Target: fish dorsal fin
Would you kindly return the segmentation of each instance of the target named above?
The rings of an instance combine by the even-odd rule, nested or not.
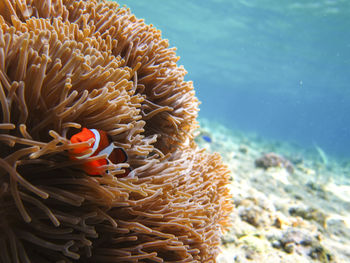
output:
[[[127,162],[128,158],[128,156],[126,152],[123,148],[117,148],[117,150],[119,151],[115,152],[115,157],[118,161],[119,163],[123,163]]]
[[[76,156],[77,159],[82,159],[90,157],[95,153],[98,148],[98,147],[100,143],[100,134],[98,130],[94,129],[90,129],[90,131],[94,134],[95,140],[94,145],[93,143],[92,151],[89,153],[82,156]]]
[[[124,163],[126,162],[128,158],[127,154],[124,149],[115,145],[113,144],[115,143],[111,143],[111,144],[101,151],[100,150],[99,155],[106,154],[107,154],[107,158],[113,163]]]

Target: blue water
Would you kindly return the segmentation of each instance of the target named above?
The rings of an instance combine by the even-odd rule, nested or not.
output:
[[[137,1],[133,0],[118,1],[121,5],[126,4],[137,17],[145,19],[146,23],[151,24],[162,30],[164,38],[169,38],[170,45],[178,48],[177,54],[181,56],[180,63],[188,70],[187,80],[193,80],[197,95],[202,102],[201,106],[200,117],[218,120],[230,127],[244,131],[252,131],[269,138],[292,141],[311,148],[315,143],[328,154],[350,158],[350,0],[301,0],[297,1],[255,0],[215,0],[209,1],[187,0],[166,1],[158,0]]]

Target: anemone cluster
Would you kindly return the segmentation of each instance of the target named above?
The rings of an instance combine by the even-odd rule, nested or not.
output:
[[[198,100],[195,96],[192,82],[184,81],[185,69],[177,65],[178,57],[157,29],[132,15],[128,9],[119,7],[115,2],[91,0],[3,0],[0,4],[0,262],[215,262],[221,231],[227,224],[232,207],[227,186],[229,173],[218,154],[209,154],[198,148],[193,139],[197,125]],[[70,137],[82,128],[104,130],[115,145],[124,149],[128,157],[127,162],[107,165],[102,175],[92,176],[80,168],[84,163],[101,157],[95,156],[80,160],[69,159],[69,152],[79,146],[70,142]],[[126,169],[132,170],[127,177],[117,178]]]

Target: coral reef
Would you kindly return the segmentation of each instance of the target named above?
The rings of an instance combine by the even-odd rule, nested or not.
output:
[[[344,160],[331,157],[328,166],[319,166],[319,154],[292,143],[272,140],[252,134],[235,131],[217,122],[200,119],[201,128],[209,132],[214,143],[209,144],[203,140],[198,140],[198,145],[204,147],[208,146],[211,151],[219,152],[231,171],[232,179],[229,186],[233,196],[235,208],[230,215],[232,225],[222,238],[221,251],[216,260],[220,263],[245,262],[268,263],[348,262],[350,257],[350,225],[350,188],[349,167],[344,167]],[[292,176],[285,169],[280,167],[263,169],[255,166],[255,160],[272,150],[287,157],[294,165],[294,172]]]
[[[186,71],[177,65],[178,57],[158,30],[133,16],[128,9],[118,7],[115,2],[71,0],[51,1],[20,1],[6,0],[0,2],[0,229],[0,262],[165,262],[215,262],[221,231],[228,223],[227,216],[232,208],[227,187],[229,173],[218,154],[208,154],[196,146],[193,133],[197,126],[198,101],[194,94],[192,82],[183,81]],[[127,163],[108,164],[101,176],[90,176],[81,169],[82,163],[102,158],[96,155],[79,161],[68,159],[68,152],[78,147],[91,145],[92,141],[73,144],[68,139],[82,127],[105,130],[115,145],[123,148],[128,156]],[[126,178],[116,178],[128,168],[132,171]]]
[[[291,253],[296,252],[300,255],[304,254],[311,257],[311,258],[320,262],[333,262],[332,256],[321,244],[318,236],[313,236],[312,234],[305,230],[294,228],[287,228],[283,233],[282,237],[271,237],[271,239],[276,238],[274,243],[274,247],[282,249],[287,253]]]
[[[271,167],[276,167],[285,168],[289,173],[293,173],[294,172],[294,168],[292,163],[288,160],[281,156],[275,153],[271,152],[271,153],[264,154],[263,156],[255,160],[255,163],[256,167],[267,169]]]

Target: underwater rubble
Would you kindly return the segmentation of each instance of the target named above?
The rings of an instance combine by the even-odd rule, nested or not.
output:
[[[349,167],[344,168],[343,163],[329,157],[327,165],[319,158],[317,151],[314,156],[306,149],[282,142],[276,143],[255,135],[229,129],[222,125],[201,119],[201,134],[197,137],[197,142],[203,147],[211,151],[221,153],[225,162],[232,171],[231,186],[235,208],[231,216],[232,227],[222,238],[221,253],[218,258],[218,263],[247,262],[323,262],[350,262],[350,190]],[[198,137],[203,134],[211,138],[210,142]]]

